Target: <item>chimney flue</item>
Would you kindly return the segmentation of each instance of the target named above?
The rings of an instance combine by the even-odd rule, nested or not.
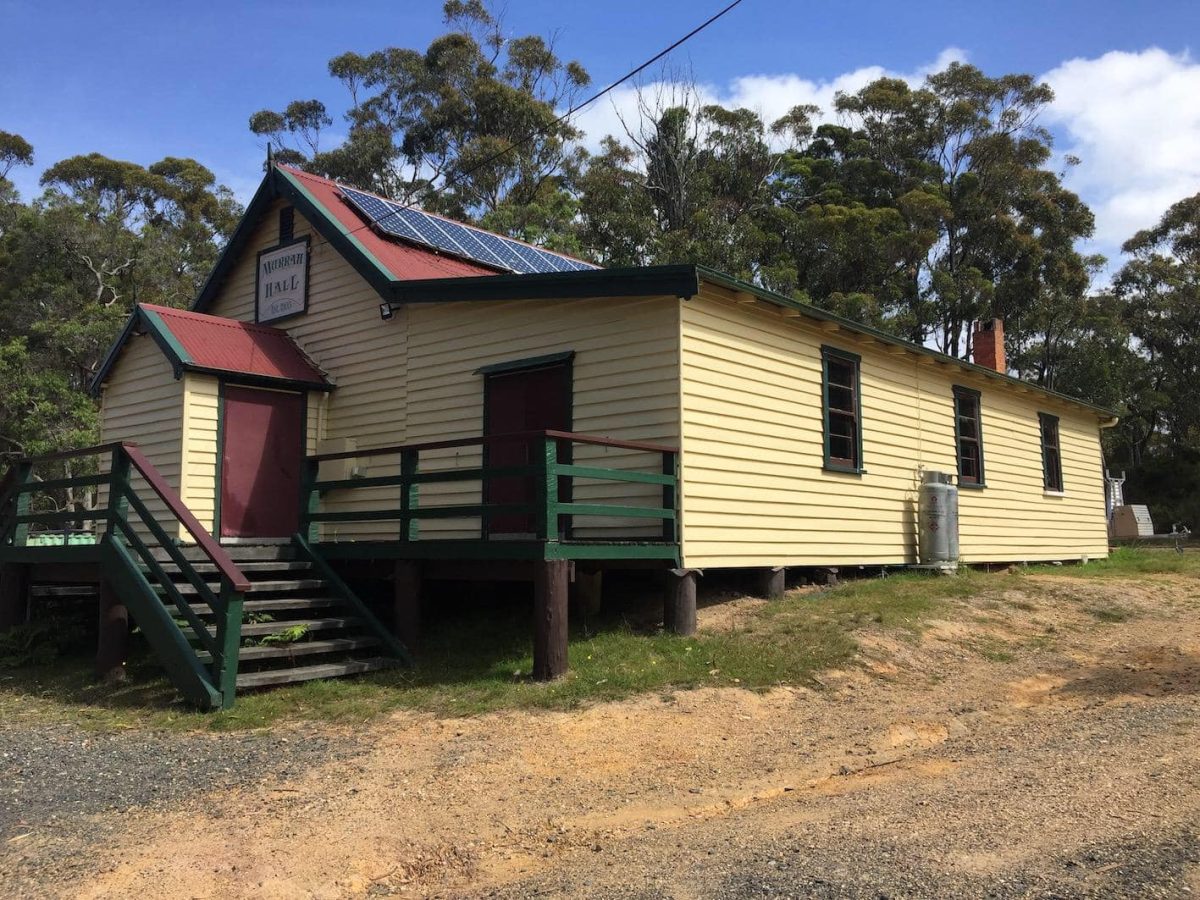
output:
[[[1007,375],[1003,320],[998,318],[976,322],[972,337],[973,359],[976,364]]]

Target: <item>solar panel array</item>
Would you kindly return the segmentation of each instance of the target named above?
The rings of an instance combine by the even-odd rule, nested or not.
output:
[[[472,227],[460,224],[431,214],[346,187],[340,187],[341,191],[348,201],[382,231],[404,240],[419,243],[453,255],[520,274],[546,273],[595,269],[595,266]]]

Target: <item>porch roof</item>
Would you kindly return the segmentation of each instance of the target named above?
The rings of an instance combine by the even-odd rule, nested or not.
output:
[[[174,367],[176,379],[186,370],[209,373],[244,383],[259,383],[327,390],[333,386],[321,371],[282,329],[150,304],[139,304],[92,382],[93,393],[97,392],[113,367],[129,337],[140,330],[150,333]]]

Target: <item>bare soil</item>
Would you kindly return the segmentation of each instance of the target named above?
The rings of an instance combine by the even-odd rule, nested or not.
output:
[[[28,874],[19,894],[95,898],[435,896],[439,897],[1052,896],[1189,896],[1200,888],[1200,580],[1178,576],[1092,579],[1057,575],[1024,577],[1000,597],[955,602],[947,616],[912,638],[868,630],[857,636],[863,649],[858,665],[822,675],[819,689],[780,688],[765,694],[723,688],[653,695],[576,712],[499,713],[461,720],[401,713],[345,739],[361,750],[258,785],[238,786],[161,810],[92,814],[88,820],[104,838],[83,848],[38,828],[0,848],[0,870]],[[703,628],[730,628],[757,600],[706,609]],[[63,868],[63,854],[87,852],[86,864]]]

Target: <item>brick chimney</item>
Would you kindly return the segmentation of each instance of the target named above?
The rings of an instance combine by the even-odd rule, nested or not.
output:
[[[1007,374],[1003,320],[998,318],[975,323],[972,339],[973,360],[978,365],[992,369],[1003,374]]]

